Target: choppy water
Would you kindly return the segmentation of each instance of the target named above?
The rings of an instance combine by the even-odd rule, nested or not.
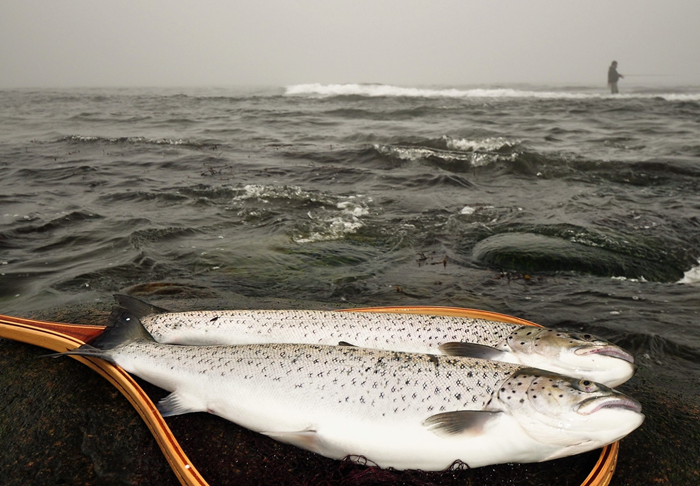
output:
[[[700,270],[700,89],[637,89],[612,98],[599,88],[573,87],[437,88],[425,89],[372,85],[304,85],[270,89],[131,89],[13,90],[0,92],[0,313],[13,314],[74,302],[111,301],[111,294],[134,284],[155,281],[181,282],[254,297],[270,296],[347,305],[450,305],[479,308],[517,315],[545,325],[584,328],[620,342],[642,357],[641,365],[656,366],[668,356],[680,359],[679,375],[700,362]]]

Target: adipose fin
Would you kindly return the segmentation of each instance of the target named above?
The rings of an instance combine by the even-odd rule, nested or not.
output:
[[[150,304],[132,296],[121,294],[114,294],[114,297],[118,304],[136,317],[140,319],[147,316],[156,314],[169,313],[170,311],[166,309]]]

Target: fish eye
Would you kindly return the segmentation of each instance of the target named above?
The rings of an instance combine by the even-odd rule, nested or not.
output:
[[[582,391],[589,392],[593,392],[598,390],[599,389],[596,383],[590,380],[584,379],[583,379],[578,382],[578,384],[577,388]]]
[[[595,341],[596,337],[590,334],[574,334],[573,337],[582,341],[586,341],[588,342]]]

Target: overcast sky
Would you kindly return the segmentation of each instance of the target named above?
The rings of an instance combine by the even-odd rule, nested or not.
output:
[[[449,85],[534,83],[606,84],[606,72],[611,60],[617,59],[620,73],[657,76],[628,78],[629,82],[700,85],[700,0],[245,0],[119,0],[0,0],[0,88],[25,87],[287,85],[303,83],[384,83],[402,85]]]

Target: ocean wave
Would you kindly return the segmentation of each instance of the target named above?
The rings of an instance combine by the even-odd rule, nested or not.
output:
[[[308,220],[297,223],[297,228],[292,238],[298,244],[337,240],[341,239],[348,235],[353,234],[365,226],[364,218],[370,214],[368,205],[372,200],[363,196],[339,197],[334,207],[322,208],[307,213]]]
[[[633,332],[623,334],[615,339],[616,344],[621,346],[643,360],[653,360],[657,361],[669,357],[677,357],[691,361],[697,362],[700,358],[700,352],[688,342],[680,342],[671,338],[655,333]]]
[[[683,284],[700,284],[700,259],[698,262],[698,266],[692,268],[683,274],[685,276],[676,283]]]
[[[203,146],[202,143],[194,141],[181,139],[161,138],[151,138],[139,136],[133,137],[108,137],[96,136],[74,135],[69,135],[60,138],[56,141],[61,142],[88,143],[95,143],[126,144],[139,144],[162,145],[168,145],[199,146]]]
[[[328,97],[350,96],[371,97],[445,98],[461,99],[474,98],[509,99],[520,98],[555,99],[598,99],[614,97],[602,88],[600,92],[588,92],[531,90],[511,88],[414,88],[380,84],[323,84],[313,83],[289,86],[285,88],[285,96],[305,96]],[[653,99],[663,99],[669,101],[700,101],[700,93],[643,93],[632,92],[614,95],[616,99],[634,98]]]
[[[296,210],[306,217],[298,218],[293,228],[291,237],[294,242],[302,244],[342,239],[347,235],[355,233],[366,224],[362,219],[370,214],[369,205],[372,199],[362,195],[341,196],[317,191],[305,190],[298,186],[282,185],[284,186],[251,184],[243,187],[233,199],[234,206],[239,206],[241,210],[240,215],[244,215],[246,209],[241,205],[249,201],[254,203],[256,213],[261,210],[258,203],[269,204],[273,209],[283,205],[288,210]]]
[[[470,152],[498,152],[510,149],[519,145],[522,142],[519,140],[510,140],[504,137],[490,137],[483,139],[474,140],[466,139],[455,139],[445,136],[443,139],[448,149]]]
[[[132,202],[145,202],[152,201],[166,206],[176,206],[181,204],[190,200],[188,196],[177,192],[155,191],[136,191],[128,190],[123,192],[113,192],[99,196],[98,200],[110,204],[124,204]]]
[[[303,189],[299,186],[287,185],[281,185],[247,184],[237,191],[236,195],[233,198],[234,201],[241,201],[252,200],[256,202],[269,203],[273,201],[288,200],[287,206],[291,202],[302,207],[313,206],[333,205],[335,201],[334,197],[317,191],[311,191]]]
[[[501,160],[513,161],[517,159],[519,153],[511,149],[519,145],[520,140],[511,140],[501,137],[497,137],[474,140],[466,139],[456,139],[445,136],[438,140],[428,141],[424,144],[398,145],[372,144],[373,149],[381,155],[399,160],[412,162],[422,160],[431,160],[440,165],[445,165],[446,169],[455,170],[455,163],[465,165],[465,168],[486,166]]]
[[[64,229],[73,229],[82,223],[104,218],[105,217],[97,213],[78,210],[72,211],[64,211],[56,215],[49,215],[47,220],[45,215],[37,213],[18,217],[17,221],[21,223],[27,223],[12,230],[13,234],[20,235],[28,234],[35,235],[45,233],[55,230]]]

